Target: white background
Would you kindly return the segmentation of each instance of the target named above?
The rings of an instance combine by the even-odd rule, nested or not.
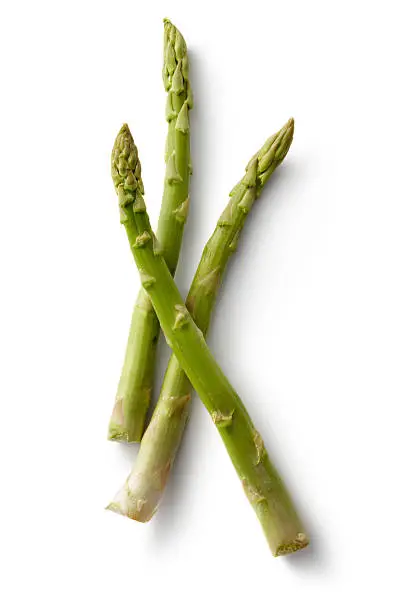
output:
[[[408,605],[406,585],[407,495],[408,239],[406,32],[405,2],[299,0],[242,2],[20,1],[1,3],[0,36],[1,67],[0,158],[1,339],[0,550],[2,568],[1,609],[7,611],[218,610],[405,611]],[[254,209],[222,290],[208,342],[248,407],[307,521],[313,544],[308,550],[289,558],[273,559],[209,416],[198,400],[162,506],[150,525],[138,524],[103,510],[128,473],[137,450],[106,442],[107,426],[119,376],[138,279],[118,213],[110,175],[110,151],[121,122],[128,121],[139,147],[149,210],[156,223],[162,191],[165,96],[161,81],[162,17],[171,17],[189,44],[195,107],[191,115],[194,170],[191,207],[177,282],[186,292],[204,245],[248,159],[291,115],[297,120],[293,148]],[[164,368],[168,352],[162,344],[160,368]]]

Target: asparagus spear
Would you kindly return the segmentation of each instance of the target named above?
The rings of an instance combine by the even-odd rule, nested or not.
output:
[[[222,438],[248,498],[260,521],[272,552],[276,556],[294,552],[308,545],[308,538],[287,491],[281,479],[268,456],[261,437],[255,428],[242,402],[213,357],[204,339],[203,332],[198,328],[186,307],[160,252],[160,248],[151,228],[144,201],[141,168],[136,147],[128,127],[124,124],[117,137],[112,154],[112,176],[118,196],[121,220],[125,227],[135,262],[139,270],[142,284],[149,295],[168,343],[210,414]],[[258,162],[255,157],[246,181],[252,190],[256,190],[256,166]],[[250,190],[246,190],[241,199],[237,200],[237,206],[246,209],[253,199]],[[177,404],[171,407],[177,411]]]
[[[150,423],[142,439],[139,451],[132,471],[125,484],[116,495],[113,505],[117,512],[144,523],[151,519],[161,500],[181,439],[187,421],[192,388],[174,353],[170,359],[159,398]],[[212,235],[205,247],[187,298],[186,304],[197,326],[206,335],[221,279],[231,255],[235,248],[248,213],[270,176],[285,157],[293,140],[294,122],[291,118],[279,132],[270,137],[247,165],[245,175],[232,192],[227,206],[222,214]]]
[[[190,152],[189,111],[192,107],[192,95],[189,81],[187,47],[181,34],[169,20],[164,19],[164,52],[163,75],[164,87],[167,92],[166,113],[168,128],[165,155],[166,169],[162,202],[158,225],[157,235],[161,245],[163,256],[172,275],[176,270],[189,204],[189,186],[191,170]],[[142,287],[139,293],[133,312],[124,363],[109,427],[108,439],[130,442],[140,442],[145,426],[146,416],[150,403],[154,372],[156,349],[160,328],[158,321],[148,295]]]

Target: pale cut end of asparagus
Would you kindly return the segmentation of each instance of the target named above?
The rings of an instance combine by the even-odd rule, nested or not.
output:
[[[157,500],[153,499],[151,491],[149,497],[140,496],[136,499],[133,499],[132,490],[140,490],[140,484],[144,481],[143,474],[132,474],[123,487],[119,490],[111,503],[106,508],[106,509],[127,517],[138,522],[144,523],[149,521],[153,517],[158,505]],[[158,499],[161,497],[162,491],[161,481],[162,477],[158,473],[154,487]]]
[[[126,516],[131,519],[142,523],[147,522],[152,518],[152,514],[146,507],[145,501],[142,499],[138,500],[137,504],[132,503],[129,497],[130,494],[128,489],[122,488],[112,502],[106,506],[106,509],[123,516]]]
[[[281,545],[277,548],[274,556],[279,557],[277,556],[282,556],[290,554],[298,551],[305,548],[309,545],[309,539],[305,533],[300,532],[295,539],[290,542]]]

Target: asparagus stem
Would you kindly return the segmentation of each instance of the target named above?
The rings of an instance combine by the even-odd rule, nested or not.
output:
[[[187,48],[181,33],[166,19],[164,23],[164,52],[163,75],[164,87],[167,92],[166,113],[168,128],[165,155],[166,169],[162,202],[158,225],[157,236],[162,248],[162,254],[172,275],[176,270],[189,204],[189,186],[191,170],[190,151],[189,111],[192,107],[192,95],[189,81]],[[145,426],[146,416],[150,403],[155,364],[156,349],[160,326],[148,296],[143,288],[139,292],[133,313],[123,368],[117,391],[114,407],[109,426],[108,439],[129,442],[140,442]]]
[[[168,343],[210,414],[222,438],[248,498],[260,521],[272,552],[276,556],[297,551],[307,545],[308,538],[287,491],[281,479],[268,456],[261,437],[255,428],[241,400],[225,376],[209,350],[202,331],[198,328],[186,307],[162,256],[151,228],[143,197],[143,186],[141,180],[141,169],[137,150],[127,125],[123,125],[117,137],[112,154],[112,176],[118,196],[122,222],[125,227],[135,262],[139,270],[142,284],[149,295]],[[259,163],[255,156],[246,181],[250,190],[245,190],[242,199],[237,199],[236,205],[246,209],[253,198],[248,195],[256,190],[256,172],[252,168]],[[118,504],[113,503],[108,508],[119,511]],[[171,409],[177,411],[177,405],[172,404]],[[157,474],[158,479],[167,475]],[[234,192],[239,193],[239,187]]]
[[[188,417],[192,386],[182,369],[174,353],[170,359],[159,398],[150,423],[142,439],[139,451],[132,471],[125,484],[116,495],[114,502],[118,511],[122,514],[139,521],[145,522],[151,519],[160,502],[177,452]],[[186,304],[196,324],[205,335],[209,326],[211,315],[222,277],[230,257],[235,249],[245,221],[254,201],[260,194],[267,180],[285,157],[293,140],[294,122],[291,118],[282,129],[267,140],[263,146],[247,165],[245,175],[234,189],[227,206],[221,216],[213,233],[205,247],[187,298]]]

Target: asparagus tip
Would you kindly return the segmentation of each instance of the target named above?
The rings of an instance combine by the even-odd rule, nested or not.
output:
[[[285,126],[288,133],[290,133],[292,137],[294,132],[295,122],[294,118],[290,118],[286,124],[286,126]]]
[[[293,118],[290,118],[277,134],[279,141],[279,137],[283,138],[282,139],[282,142],[288,143],[289,145],[285,153],[285,155],[293,139],[294,130],[295,122]]]
[[[258,183],[257,194],[258,196],[269,178],[278,165],[280,165],[286,156],[293,140],[294,130],[294,119],[290,118],[279,131],[270,137],[259,151],[257,155],[258,161]]]
[[[294,130],[295,122],[294,118],[291,117],[287,122],[284,127],[287,131],[292,133],[293,135]]]
[[[162,72],[164,86],[166,91],[172,92],[177,96],[183,92],[186,96],[189,91],[188,64],[187,49],[186,43],[181,33],[172,23],[168,18],[164,18],[164,37],[163,74]]]

